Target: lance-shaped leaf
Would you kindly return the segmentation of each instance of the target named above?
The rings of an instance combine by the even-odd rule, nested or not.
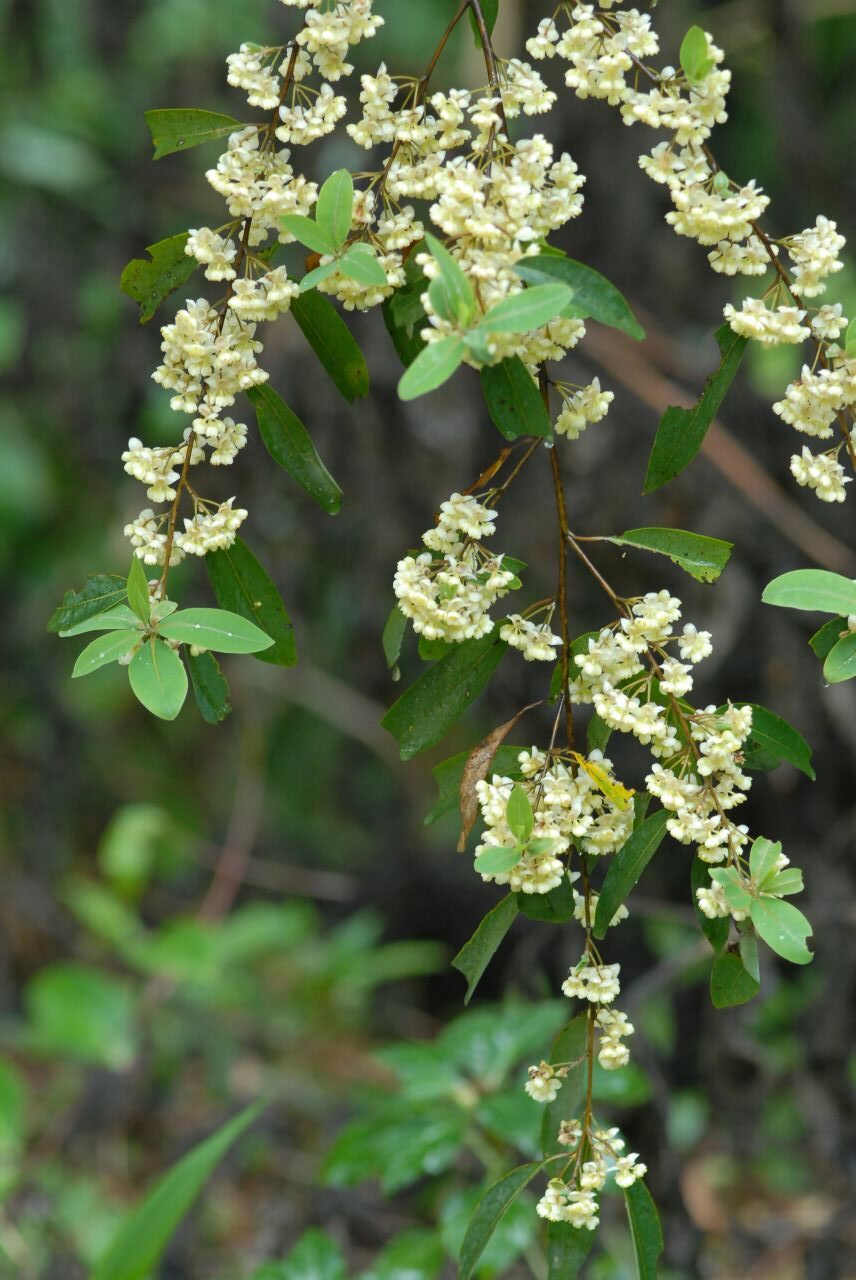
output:
[[[154,159],[211,141],[223,138],[244,127],[241,123],[230,116],[199,109],[156,109],[145,112],[145,119],[155,147]]]
[[[373,250],[369,245],[356,244],[344,255],[338,261],[338,268],[341,273],[367,288],[374,287],[385,287],[387,283],[387,273],[375,255]]]
[[[145,572],[139,557],[133,556],[127,582],[127,592],[128,604],[136,616],[142,623],[147,624],[151,615],[152,604]]]
[[[126,605],[119,605],[105,613],[100,613],[77,624],[77,625],[59,632],[62,637],[74,636],[94,631],[122,630],[132,628],[141,628],[142,624],[135,613]]]
[[[619,546],[629,546],[665,555],[694,578],[702,582],[713,582],[718,578],[728,562],[733,548],[733,543],[683,530],[667,528],[638,528],[608,539],[612,543]]]
[[[492,422],[506,439],[515,440],[522,436],[537,436],[547,439],[551,438],[550,418],[538,387],[521,359],[515,355],[480,370],[482,391]]]
[[[849,634],[838,641],[829,652],[823,665],[823,673],[828,683],[839,683],[850,679],[856,676],[856,634]]]
[[[461,1248],[458,1273],[458,1280],[470,1280],[481,1256],[499,1223],[518,1196],[543,1167],[542,1162],[532,1162],[513,1169],[487,1190],[479,1202],[468,1225]]]
[[[208,723],[215,724],[223,720],[230,714],[229,687],[214,656],[207,651],[196,655],[187,653],[187,660],[191,684],[196,702],[203,719]]]
[[[726,952],[716,957],[712,967],[710,979],[710,992],[712,1004],[718,1009],[741,1005],[754,998],[760,989],[760,984],[747,970],[740,955],[733,952]]]
[[[792,571],[778,577],[769,583],[762,594],[762,601],[769,604],[803,610],[848,615],[856,613],[856,581],[827,570],[809,569]]]
[[[338,252],[344,245],[351,230],[354,190],[352,175],[347,169],[336,170],[325,182],[320,189],[315,209],[315,217],[317,224],[327,235],[334,247],[332,252]]]
[[[226,610],[203,608],[194,608],[177,611],[159,625],[159,634],[169,639],[221,653],[255,653],[271,647],[274,641],[252,622],[240,615]]]
[[[677,476],[695,457],[738,369],[748,340],[735,334],[727,324],[716,331],[715,336],[721,355],[720,365],[708,379],[699,401],[692,409],[670,406],[665,412],[659,424],[648,463],[643,492],[650,493]]]
[[[255,654],[258,659],[275,665],[292,666],[298,661],[292,623],[274,582],[244,542],[237,537],[230,548],[210,553],[205,558],[209,578],[219,605],[253,622],[275,642],[272,646]]]
[[[61,603],[51,616],[47,624],[47,630],[57,633],[67,632],[91,618],[103,613],[127,598],[127,583],[125,578],[114,574],[99,574],[88,577],[79,593],[72,590],[66,592]]]
[[[816,776],[811,763],[811,748],[799,732],[785,720],[757,704],[752,704],[752,725],[745,754],[746,767],[760,769],[777,766],[781,761],[788,761],[813,781]]]
[[[562,1123],[579,1117],[583,1108],[587,1078],[586,1055],[589,1018],[586,1013],[581,1013],[571,1020],[558,1034],[551,1049],[549,1060],[552,1065],[569,1064],[568,1073],[563,1080],[556,1099],[546,1106],[542,1120],[541,1135],[542,1150],[545,1156],[555,1153]]]
[[[812,933],[811,925],[802,913],[791,904],[774,897],[762,896],[752,900],[750,911],[752,922],[758,934],[774,952],[793,963],[800,964],[809,964],[814,957],[806,945],[806,940]]]
[[[322,462],[305,427],[275,391],[266,384],[251,389],[247,394],[255,408],[259,430],[263,441],[273,459],[329,514],[337,513],[341,504],[342,491]]]
[[[349,403],[369,393],[369,374],[363,354],[347,326],[329,300],[315,292],[292,299],[290,311],[318,359],[338,390]]]
[[[159,718],[167,720],[176,719],[186,698],[188,686],[187,672],[181,659],[174,649],[161,639],[153,638],[140,648],[131,660],[128,670],[131,688],[137,698],[146,709]]]
[[[387,665],[393,675],[393,679],[397,679],[398,664],[408,621],[396,603],[391,611],[383,630],[382,637],[382,646]]]
[[[149,245],[145,251],[150,257],[134,259],[125,266],[120,279],[120,289],[137,302],[140,308],[139,323],[144,324],[151,319],[162,302],[186,281],[199,265],[196,259],[184,252],[189,233],[184,232]]]
[[[545,283],[529,287],[496,303],[480,320],[478,327],[488,332],[528,333],[541,327],[557,317],[571,300],[572,292],[568,287],[560,283],[550,284]]]
[[[283,228],[301,244],[317,254],[335,256],[338,251],[338,247],[329,232],[312,219],[304,215],[294,214],[288,214],[280,216],[279,221]]]
[[[578,1280],[581,1269],[592,1249],[596,1233],[584,1227],[574,1228],[569,1223],[559,1222],[549,1222],[547,1229],[547,1280]]]
[[[693,905],[699,925],[715,952],[722,952],[728,943],[730,931],[730,920],[726,918],[709,918],[701,911],[696,894],[699,888],[709,889],[711,884],[710,866],[696,855],[693,861],[691,871],[691,888]]]
[[[468,1004],[481,978],[518,914],[518,909],[513,894],[508,894],[483,918],[476,931],[451,962],[453,967],[463,974],[467,981],[467,989],[463,1003]]]
[[[398,394],[401,399],[407,401],[417,398],[435,389],[447,381],[462,363],[464,352],[464,343],[462,338],[452,335],[426,346],[403,374],[398,385]]]
[[[393,705],[381,722],[399,743],[401,757],[406,760],[439,741],[472,703],[487,683],[506,650],[506,643],[498,639],[498,627],[484,637],[463,642],[451,653],[423,674]]]
[[[664,1240],[655,1204],[644,1182],[637,1181],[624,1191],[625,1201],[634,1251],[638,1280],[656,1280],[658,1267],[658,1258],[664,1248]]]
[[[464,328],[469,326],[475,315],[476,304],[475,295],[467,277],[457,262],[439,240],[426,232],[425,243],[437,263],[443,296],[441,301],[437,291],[431,296],[436,306],[439,301],[440,313],[446,318]]]
[[[164,1175],[120,1228],[111,1245],[92,1271],[89,1280],[147,1280],[176,1230],[188,1213],[217,1166],[234,1143],[259,1115],[262,1107],[257,1104],[243,1111],[213,1135],[197,1146]]]
[[[141,639],[141,632],[135,629],[116,631],[100,636],[87,645],[78,657],[72,672],[72,678],[78,678],[90,674],[102,666],[115,662],[130,651]]]
[[[660,845],[666,833],[666,825],[670,815],[667,810],[658,810],[643,821],[633,832],[611,861],[598,900],[594,925],[595,938],[603,938],[615,913],[623,903]]]
[[[524,258],[515,268],[518,275],[530,283],[541,283],[548,280],[556,280],[568,286],[572,292],[572,300],[565,312],[582,318],[589,317],[625,333],[636,340],[644,340],[645,332],[633,314],[624,296],[607,278],[589,266],[559,254],[550,253]]]

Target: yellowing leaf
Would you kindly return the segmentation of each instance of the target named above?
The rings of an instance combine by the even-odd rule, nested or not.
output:
[[[573,757],[580,768],[590,777],[602,794],[621,810],[626,810],[635,792],[618,782],[599,764],[590,760],[582,754],[574,752]]]

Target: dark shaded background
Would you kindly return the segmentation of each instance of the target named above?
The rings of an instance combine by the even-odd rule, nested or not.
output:
[[[493,900],[454,849],[454,823],[421,826],[433,794],[428,766],[467,746],[530,698],[532,671],[512,662],[444,747],[403,766],[377,721],[394,696],[379,644],[394,564],[450,490],[469,484],[498,449],[469,373],[425,401],[402,407],[394,395],[399,370],[378,314],[354,322],[372,373],[373,396],[351,408],[336,398],[289,320],[266,332],[265,362],[275,387],[302,417],[347,497],[335,521],[317,511],[253,442],[220,484],[249,508],[248,539],[277,579],[295,622],[302,663],[293,673],[238,659],[229,665],[236,714],[213,730],[186,711],[174,726],[148,719],[115,672],[71,685],[72,650],[43,629],[61,593],[93,570],[123,571],[128,555],[120,530],[141,497],[118,460],[129,434],[166,442],[174,427],[165,396],[149,379],[159,351],[156,325],[141,330],[117,282],[124,263],[158,238],[220,217],[218,199],[201,179],[214,148],[151,163],[142,111],[172,104],[242,112],[224,81],[222,58],[243,39],[264,40],[283,16],[274,3],[221,0],[8,0],[0,5],[0,283],[0,432],[0,566],[4,569],[2,835],[5,857],[0,942],[4,1043],[30,1086],[26,1159],[0,1210],[0,1250],[7,1251],[17,1221],[26,1242],[7,1274],[71,1280],[95,1248],[79,1221],[129,1197],[220,1117],[230,1098],[253,1094],[259,1030],[249,1015],[228,1072],[218,1075],[207,1053],[219,1030],[201,1019],[164,1060],[147,1041],[134,1070],[108,1074],[37,1057],[28,1051],[21,993],[37,970],[64,957],[114,964],[69,905],[70,877],[95,877],[95,852],[111,817],[129,803],[158,806],[170,854],[140,908],[149,924],[199,907],[223,840],[253,845],[243,899],[316,898],[326,928],[369,904],[383,917],[387,939],[439,939],[452,955]],[[603,554],[616,583],[633,592],[668,585],[685,599],[687,617],[714,631],[716,647],[696,686],[702,701],[757,700],[793,721],[815,748],[816,784],[786,766],[757,780],[744,817],[805,868],[818,961],[806,972],[766,965],[763,1004],[715,1014],[698,979],[684,849],[663,853],[640,891],[634,919],[612,942],[635,1010],[647,1009],[634,1048],[655,1083],[652,1097],[626,1125],[650,1166],[676,1276],[852,1279],[854,902],[852,856],[856,686],[823,688],[803,618],[759,606],[761,587],[779,571],[814,563],[856,574],[850,507],[829,511],[790,484],[787,461],[798,442],[768,408],[794,371],[793,353],[752,354],[721,415],[726,430],[682,478],[647,500],[638,495],[658,415],[677,388],[696,393],[716,359],[712,333],[732,286],[709,272],[703,252],[664,225],[664,195],[635,166],[651,134],[625,129],[614,110],[565,95],[544,125],[588,174],[585,214],[560,237],[569,252],[606,272],[630,298],[651,336],[640,349],[601,329],[567,363],[574,381],[598,375],[617,395],[610,417],[567,453],[572,525],[586,534],[664,523],[734,540],[735,557],[716,589],[701,587],[655,560]],[[730,122],[713,139],[722,166],[739,178],[755,176],[773,197],[770,226],[787,234],[826,214],[847,234],[854,205],[856,7],[848,0],[728,0],[702,8],[735,73]],[[213,1255],[188,1234],[170,1277],[235,1275],[235,1257],[283,1248],[307,1222],[329,1223],[358,1247],[375,1244],[387,1209],[312,1189],[316,1154],[335,1130],[367,1044],[391,1034],[426,1035],[461,1006],[460,977],[443,965],[419,987],[399,985],[332,1017],[321,1094],[308,1087],[303,1023],[278,1061],[295,1099],[267,1136],[295,1159],[223,1188],[200,1232],[219,1240]],[[546,458],[535,458],[502,511],[498,545],[528,561],[527,596],[551,592],[555,570]],[[389,26],[361,55],[417,74],[453,6],[436,0],[384,4]],[[573,948],[523,924],[483,984],[484,997],[554,985]],[[503,0],[497,47],[516,52],[544,6]],[[664,0],[654,16],[670,52],[703,6]],[[571,590],[578,633],[608,618],[594,586],[575,572]],[[451,44],[446,76],[482,75],[467,32]],[[339,138],[310,151],[315,177],[353,158]],[[195,564],[174,574],[183,600],[207,603],[205,577]],[[830,293],[856,309],[856,274],[849,268]],[[546,736],[535,715],[525,733]],[[404,680],[419,668],[408,651]]]

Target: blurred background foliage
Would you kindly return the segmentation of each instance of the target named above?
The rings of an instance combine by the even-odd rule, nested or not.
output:
[[[125,571],[122,527],[140,499],[118,460],[129,434],[164,442],[174,428],[165,395],[149,381],[159,350],[156,324],[141,330],[117,283],[124,263],[156,239],[218,216],[203,176],[214,148],[152,163],[142,111],[160,105],[242,111],[225,84],[223,57],[244,39],[278,39],[289,18],[269,0],[0,0],[0,449],[0,565],[4,574],[2,811],[0,1153],[0,1274],[24,1280],[77,1280],[103,1249],[122,1216],[154,1176],[241,1104],[270,1089],[276,1102],[231,1159],[168,1254],[163,1280],[244,1280],[266,1260],[283,1259],[307,1225],[321,1228],[344,1249],[352,1273],[402,1277],[391,1239],[416,1230],[407,1277],[435,1275],[458,1247],[466,1206],[503,1140],[525,1155],[539,1116],[521,1105],[521,1066],[547,1049],[557,1007],[460,1014],[463,984],[447,963],[494,899],[454,850],[455,822],[421,825],[433,797],[428,765],[465,748],[531,698],[524,664],[510,665],[448,744],[404,767],[377,721],[395,694],[379,647],[393,565],[450,490],[469,484],[498,447],[466,376],[415,406],[396,402],[397,364],[378,314],[354,323],[372,370],[373,396],[350,409],[337,399],[289,320],[266,336],[271,382],[303,418],[347,497],[335,522],[317,511],[252,444],[223,482],[250,510],[249,541],[276,578],[295,621],[302,662],[292,673],[242,659],[229,663],[235,715],[213,730],[186,711],[174,726],[147,718],[115,671],[71,685],[71,653],[43,628],[61,593],[93,570]],[[823,511],[786,479],[793,439],[768,409],[794,371],[790,349],[751,358],[701,459],[653,499],[638,496],[657,417],[677,388],[695,393],[715,361],[712,333],[733,285],[709,273],[702,253],[665,227],[663,196],[635,167],[648,140],[602,104],[565,98],[544,126],[588,174],[586,210],[562,244],[609,275],[630,298],[650,333],[639,349],[598,328],[568,362],[572,379],[599,377],[618,394],[611,415],[571,451],[571,524],[588,534],[661,523],[734,539],[737,553],[716,590],[691,583],[658,562],[611,553],[614,577],[629,592],[669,586],[686,599],[688,616],[716,633],[704,698],[758,700],[792,721],[815,746],[816,784],[786,766],[756,783],[745,818],[805,867],[818,959],[805,974],[767,963],[759,1001],[716,1014],[704,989],[710,959],[693,926],[684,851],[665,850],[637,891],[635,911],[609,953],[626,967],[638,1069],[616,1076],[602,1102],[644,1155],[665,1219],[668,1275],[716,1280],[853,1280],[855,904],[853,842],[856,686],[822,688],[800,617],[759,607],[760,587],[780,571],[812,562],[856,574],[848,510]],[[663,0],[656,15],[669,52],[692,21],[702,21],[725,47],[734,78],[730,121],[714,140],[725,169],[770,191],[774,229],[787,234],[827,213],[848,233],[856,200],[853,0]],[[480,999],[547,997],[574,949],[562,933],[521,920],[483,984]],[[535,460],[503,510],[504,547],[528,561],[531,598],[553,589],[553,523],[543,513],[547,469]],[[389,25],[360,56],[417,74],[453,6],[450,0],[399,0],[381,5]],[[431,1141],[384,1145],[385,1111],[412,1108],[414,1083],[389,1043],[419,1040],[447,1129]],[[532,1215],[512,1219],[482,1274],[528,1275]],[[501,0],[498,48],[515,52],[545,8],[534,0]],[[590,1267],[593,1280],[629,1276],[621,1217],[606,1206],[605,1250]],[[482,71],[468,32],[459,32],[438,75],[479,83]],[[501,1062],[500,1075],[473,1100],[467,1036]],[[606,620],[601,602],[581,577],[572,583],[579,633]],[[355,158],[339,138],[311,149],[313,178]],[[174,574],[183,601],[208,603],[203,574],[195,565]],[[835,295],[856,311],[856,271],[835,278]],[[509,1020],[523,1037],[497,1048]],[[296,1280],[285,1264],[258,1274]],[[419,665],[405,652],[405,681]]]

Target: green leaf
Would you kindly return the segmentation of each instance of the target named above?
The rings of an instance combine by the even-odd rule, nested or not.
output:
[[[731,910],[748,910],[752,901],[751,895],[742,880],[738,870],[733,867],[715,867],[710,872],[710,879],[723,888],[726,903]]]
[[[839,617],[828,620],[810,639],[809,644],[821,662],[825,661],[835,644],[848,633],[848,622],[846,617]]]
[[[739,954],[745,970],[756,983],[760,985],[760,969],[757,936],[751,922],[745,921],[740,923],[739,944]]]
[[[633,314],[624,296],[608,279],[592,268],[575,260],[550,253],[524,258],[515,268],[517,274],[527,281],[540,284],[546,280],[557,280],[570,288],[573,296],[569,310],[582,318],[590,317],[599,322],[618,329],[637,341],[645,338],[645,332]]]
[[[520,861],[522,855],[520,850],[497,846],[490,846],[474,860],[474,867],[477,872],[484,875],[502,874],[510,870]]]
[[[468,1004],[483,974],[517,916],[518,910],[513,894],[508,894],[484,917],[473,935],[450,963],[467,979],[467,989],[463,1003]]]
[[[589,755],[594,749],[604,752],[613,731],[611,727],[599,716],[597,712],[593,712],[586,727],[586,738]]]
[[[436,1229],[412,1228],[401,1233],[382,1249],[375,1259],[369,1271],[360,1274],[357,1280],[434,1280],[444,1265],[444,1251]],[[303,1280],[300,1276],[292,1280]]]
[[[850,321],[844,336],[843,349],[846,357],[850,359],[856,356],[856,319]]]
[[[127,593],[128,603],[131,609],[140,621],[147,625],[150,619],[152,605],[145,573],[141,561],[134,555],[127,581]]]
[[[301,214],[284,214],[278,220],[281,226],[296,240],[314,253],[335,257],[338,251],[338,247],[329,232],[311,218]]]
[[[398,385],[398,394],[401,399],[407,401],[417,398],[435,389],[447,381],[462,363],[464,352],[464,343],[460,337],[450,336],[427,345],[403,374]]]
[[[832,648],[823,665],[823,673],[826,680],[830,683],[837,683],[845,681],[856,676],[856,634],[848,634],[838,641]]]
[[[680,45],[679,58],[680,66],[690,82],[694,82],[704,77],[712,65],[707,37],[703,29],[697,26],[691,26]]]
[[[456,642],[451,642],[440,639],[429,639],[421,634],[418,639],[418,651],[421,661],[432,662],[438,661],[454,650]]]
[[[501,1219],[522,1191],[543,1167],[542,1162],[531,1162],[511,1170],[490,1187],[480,1200],[468,1225],[461,1249],[458,1273],[458,1280],[470,1280],[483,1252]]]
[[[319,284],[339,271],[340,265],[338,259],[334,261],[324,264],[310,271],[302,277],[299,287],[301,295],[313,289]]]
[[[337,513],[341,504],[342,491],[322,462],[304,426],[276,392],[266,384],[254,387],[247,393],[255,409],[260,433],[271,457],[329,514]]]
[[[797,964],[807,964],[814,958],[806,945],[806,938],[812,934],[811,925],[802,913],[791,904],[770,896],[763,896],[752,901],[750,914],[757,933],[773,951],[787,960]]]
[[[748,741],[778,762],[786,761],[792,764],[813,781],[816,776],[811,761],[811,748],[799,732],[785,720],[757,704],[752,704],[752,726]],[[746,767],[753,768],[752,754],[751,750],[747,752]]]
[[[82,623],[109,610],[115,605],[125,600],[127,593],[127,584],[125,578],[114,574],[88,576],[80,592],[70,590],[65,593],[62,603],[55,609],[47,624],[47,630],[60,634],[70,631]]]
[[[623,903],[660,845],[666,833],[666,825],[670,815],[667,810],[658,810],[638,825],[611,861],[598,900],[593,931],[596,938],[603,938],[615,913]]]
[[[499,0],[481,0],[481,9],[489,35],[493,33],[499,10]],[[474,14],[471,9],[470,20],[473,31],[474,41],[477,48],[482,49],[482,36]]]
[[[292,623],[274,582],[244,542],[237,537],[231,547],[208,554],[205,559],[210,582],[218,603],[222,608],[238,614],[254,623],[275,642],[273,646],[253,655],[258,659],[275,665],[292,666],[298,661]]]
[[[402,759],[408,759],[441,740],[485,686],[506,650],[506,644],[498,639],[498,627],[484,637],[463,642],[451,653],[427,671],[399,697],[383,718],[382,724],[398,742]]]
[[[426,232],[425,243],[438,265],[440,282],[444,291],[441,315],[463,328],[469,327],[475,315],[476,301],[472,287],[467,277],[457,262],[439,240]]]
[[[660,421],[648,463],[643,492],[650,493],[677,476],[695,457],[738,369],[748,340],[735,334],[727,324],[716,331],[715,336],[722,358],[719,366],[708,378],[698,403],[691,409],[669,406]]]
[[[177,717],[186,698],[188,683],[187,672],[179,655],[163,640],[152,638],[134,655],[128,668],[130,684],[133,692],[142,705],[159,719],[172,720]]]
[[[193,608],[178,611],[159,625],[159,634],[169,639],[222,653],[254,653],[271,647],[274,641],[252,622],[237,613],[219,609]]]
[[[608,539],[614,545],[636,547],[665,555],[694,578],[702,582],[713,582],[718,578],[728,562],[733,548],[733,543],[678,529],[662,528],[639,528]]]
[[[544,923],[557,924],[565,924],[575,916],[575,901],[571,884],[566,875],[560,884],[545,894],[527,894],[520,891],[515,895],[519,911],[527,918]]]
[[[133,1063],[137,1049],[135,1021],[136,1001],[128,985],[105,973],[77,963],[63,962],[42,968],[25,986],[23,1000],[28,1020],[25,1036],[27,1046],[39,1053],[99,1065],[116,1071],[125,1070]]]
[[[546,1106],[542,1120],[541,1135],[542,1150],[545,1156],[551,1155],[556,1151],[561,1124],[579,1117],[583,1109],[587,1080],[587,1066],[586,1053],[589,1021],[587,1013],[580,1013],[564,1026],[555,1039],[548,1058],[552,1065],[572,1064],[555,1100]]]
[[[151,319],[162,302],[191,276],[199,265],[196,259],[184,252],[189,233],[184,232],[147,246],[145,251],[150,257],[133,259],[125,266],[120,279],[120,289],[140,305],[139,323],[144,324]]]
[[[369,246],[354,245],[350,251],[339,259],[338,266],[341,273],[367,287],[384,287],[388,284],[386,271]]]
[[[696,855],[693,861],[691,871],[691,888],[693,905],[699,925],[715,952],[720,953],[727,945],[730,933],[730,922],[728,918],[709,918],[700,910],[696,896],[696,890],[700,888],[709,888],[711,883],[710,866]]]
[[[483,368],[480,375],[483,395],[491,420],[501,434],[508,440],[515,440],[523,436],[534,436],[551,439],[551,425],[549,416],[538,387],[521,359],[514,355],[496,364]]]
[[[398,665],[407,624],[407,619],[396,604],[392,609],[383,630],[382,637],[382,646],[387,665],[392,673],[394,679],[398,679]]]
[[[211,653],[205,652],[197,655],[186,654],[191,684],[197,705],[203,718],[207,723],[215,724],[225,719],[232,712],[229,700],[229,686],[216,660]]]
[[[421,337],[421,330],[427,325],[427,318],[421,299],[427,285],[425,278],[420,274],[410,278],[381,304],[384,322],[399,359],[405,367],[409,366],[426,346],[425,340]],[[408,268],[412,260],[408,259]]]
[[[457,811],[460,801],[460,788],[465,768],[471,754],[469,750],[454,756],[433,767],[432,773],[438,788],[438,797],[433,807],[424,820],[424,825],[429,825],[445,815]],[[520,766],[517,758],[522,750],[520,746],[504,744],[495,751],[490,772],[505,776],[520,777]]]
[[[263,1108],[260,1103],[241,1112],[213,1135],[192,1150],[161,1178],[123,1225],[110,1246],[90,1275],[90,1280],[145,1280],[156,1265],[176,1230],[188,1213],[218,1165],[235,1142],[257,1118]]]
[[[547,1280],[577,1280],[582,1267],[592,1248],[596,1233],[585,1228],[574,1228],[568,1223],[547,1222]]]
[[[541,327],[557,317],[571,300],[572,290],[560,283],[531,286],[513,295],[503,298],[490,309],[481,319],[478,327],[489,332],[528,333]]]
[[[847,615],[856,613],[856,581],[827,570],[809,569],[792,571],[778,577],[769,583],[762,594],[762,601],[768,604],[805,610]]]
[[[315,209],[315,217],[317,224],[332,242],[335,253],[343,247],[351,230],[354,190],[352,175],[347,169],[336,170],[325,182],[320,189]]]
[[[345,1280],[347,1271],[345,1258],[339,1246],[320,1229],[311,1228],[302,1234],[284,1262],[279,1264],[275,1274],[269,1280]]]
[[[104,665],[115,662],[130,651],[136,643],[140,643],[142,636],[138,629],[116,631],[100,636],[85,647],[79,656],[72,671],[72,679],[88,675]]]
[[[802,892],[804,888],[802,871],[798,868],[788,867],[779,872],[767,880],[764,885],[765,892],[777,896],[788,896]]]
[[[534,816],[529,799],[521,785],[517,783],[513,788],[506,806],[506,821],[512,833],[520,844],[525,844],[531,835],[534,825]]]
[[[155,147],[154,158],[156,160],[170,154],[211,141],[223,138],[244,127],[241,123],[230,116],[199,109],[156,109],[145,112],[145,119]]]
[[[315,292],[292,299],[290,311],[318,359],[338,390],[349,403],[369,393],[369,374],[363,354],[346,324],[328,299]]]
[[[710,982],[711,1000],[715,1008],[720,1009],[743,1004],[754,998],[760,989],[760,984],[746,969],[740,956],[732,952],[725,952],[715,958],[711,971]]]
[[[70,628],[58,632],[64,638],[96,631],[124,630],[131,628],[142,629],[140,621],[132,610],[123,604],[115,607],[106,613],[98,614]]]
[[[759,888],[763,887],[765,880],[774,872],[782,851],[782,846],[780,842],[774,842],[762,837],[757,837],[752,844],[749,856],[750,872],[755,883]]]
[[[644,1182],[637,1181],[624,1191],[625,1203],[628,1216],[636,1263],[638,1280],[656,1280],[658,1267],[657,1261],[664,1248],[663,1236],[655,1204]]]

